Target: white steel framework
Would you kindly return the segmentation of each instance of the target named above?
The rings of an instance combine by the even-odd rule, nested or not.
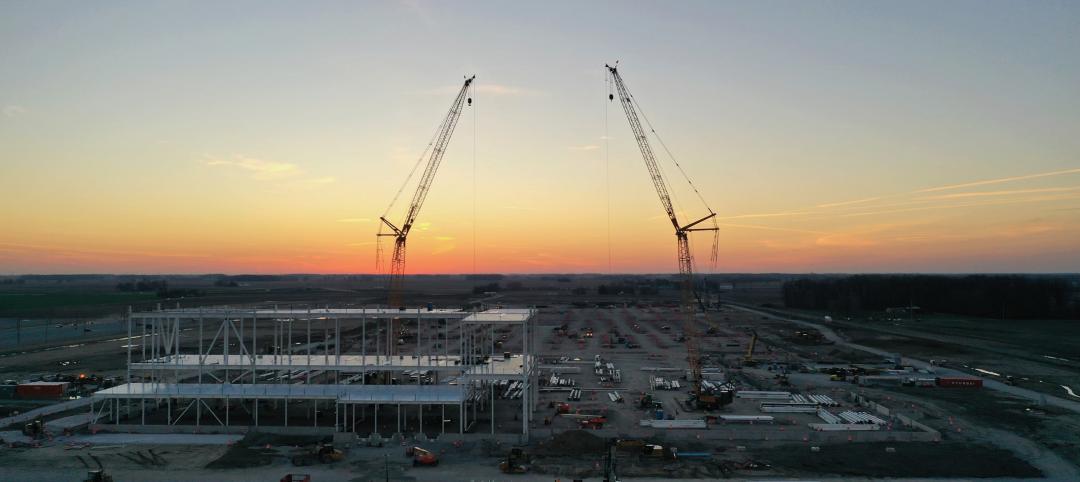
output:
[[[457,434],[485,429],[496,434],[496,399],[509,399],[502,406],[520,404],[521,438],[526,441],[536,401],[534,309],[504,309],[475,312],[439,309],[275,309],[178,309],[128,313],[127,383],[94,394],[90,409],[92,423],[96,428],[166,426],[176,430],[239,431],[272,427],[291,427],[294,432],[307,427],[317,431],[322,418],[324,431],[390,434],[424,431],[425,407],[429,418],[438,415],[439,434],[447,433],[447,422],[456,421]],[[390,424],[385,412],[380,426],[379,413],[395,410],[396,424]],[[489,427],[475,426],[486,414]],[[412,344],[414,353],[405,354],[403,350]],[[408,410],[415,409],[415,426]]]

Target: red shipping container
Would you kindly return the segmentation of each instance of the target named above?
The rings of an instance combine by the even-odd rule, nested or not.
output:
[[[19,384],[16,388],[16,394],[19,398],[28,399],[54,399],[63,398],[66,394],[68,382],[33,382],[31,383]]]
[[[940,387],[960,387],[981,388],[983,385],[983,380],[978,378],[937,378],[937,385]]]

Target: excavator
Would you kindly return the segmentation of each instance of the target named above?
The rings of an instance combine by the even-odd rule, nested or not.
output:
[[[757,330],[753,330],[751,340],[746,353],[743,360],[743,365],[750,367],[757,366],[757,361],[753,357],[753,353],[755,349],[758,338]]]
[[[291,461],[294,466],[309,466],[317,463],[328,464],[340,461],[344,459],[344,455],[342,451],[334,448],[333,444],[317,444],[311,450],[292,456]]]

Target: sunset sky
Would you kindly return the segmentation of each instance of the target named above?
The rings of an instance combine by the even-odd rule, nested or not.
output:
[[[676,270],[674,238],[618,102],[608,102],[604,63],[620,60],[620,72],[660,136],[718,214],[721,230],[718,272],[1080,272],[1080,2],[528,2],[94,2],[0,1],[0,273],[372,273],[378,219],[423,151],[465,75],[477,74],[474,104],[463,115],[409,242],[408,273],[670,272]],[[654,139],[684,218],[707,213]],[[700,271],[710,271],[704,235],[694,241]],[[414,186],[409,185],[391,216],[399,221]]]

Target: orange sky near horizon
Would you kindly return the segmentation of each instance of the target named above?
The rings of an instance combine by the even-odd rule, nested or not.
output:
[[[373,273],[378,219],[417,160],[466,74],[477,74],[474,105],[465,110],[410,239],[406,271],[418,273],[656,273],[676,271],[674,238],[619,104],[608,101],[603,64],[619,58],[621,73],[661,138],[716,212],[720,231],[719,263],[709,266],[707,234],[693,239],[698,272],[1080,272],[1080,38],[1075,32],[1076,5],[863,5],[859,2],[784,6],[698,1],[644,5],[631,13],[614,2],[452,6],[426,1],[326,5],[325,9],[241,3],[230,5],[51,5],[41,2],[0,5],[0,173],[0,273]],[[684,219],[706,214],[656,139],[651,139]],[[397,223],[415,185],[409,185],[390,217]]]

